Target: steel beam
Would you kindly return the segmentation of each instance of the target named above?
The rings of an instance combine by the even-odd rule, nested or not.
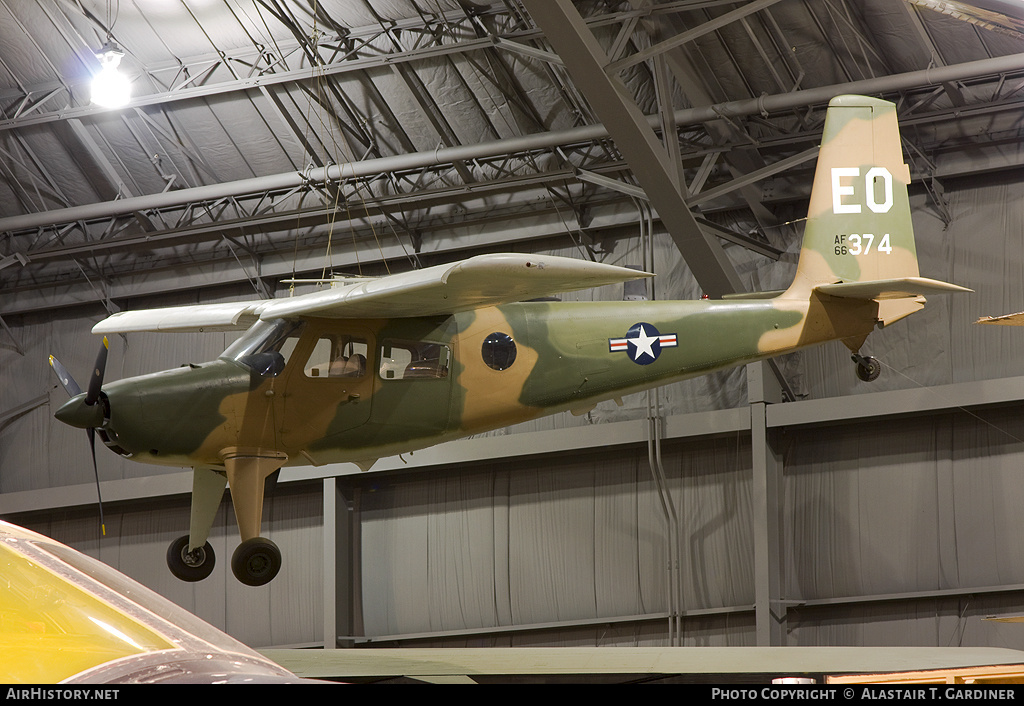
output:
[[[113,190],[115,199],[123,197],[132,197],[136,195],[133,191],[121,178],[112,164],[79,119],[69,119],[68,125],[80,144],[85,150],[88,156],[102,174],[107,186]]]
[[[307,181],[339,180],[452,163],[455,159],[470,160],[595,140],[607,137],[608,132],[603,125],[592,125],[567,130],[523,136],[484,143],[349,163],[303,173],[293,172],[118,200],[5,218],[0,219],[0,232],[25,230],[84,220],[103,218],[136,211],[177,206],[200,201],[300,186]],[[937,85],[946,81],[1024,71],[1024,53],[997,58],[835,85],[675,111],[674,117],[678,125],[698,124],[724,117],[741,117],[768,112],[775,112],[824,103],[840,93],[874,94]],[[658,125],[657,116],[648,119],[650,125]]]
[[[39,407],[49,403],[49,393],[44,394],[8,410],[0,412],[0,427],[5,425],[10,421]]]
[[[543,29],[548,40],[562,58],[570,75],[604,125],[633,172],[704,292],[713,297],[743,290],[742,282],[718,241],[704,233],[695,221],[677,184],[677,166],[671,163],[657,136],[624,84],[613,72],[607,71],[610,61],[570,0],[525,0],[525,5],[536,23]]]
[[[753,183],[764,179],[803,163],[817,158],[818,148],[814,147],[798,154],[749,173],[717,187],[690,197],[689,203],[694,205],[715,199],[736,190],[740,189]]]
[[[717,17],[697,27],[677,35],[606,66],[606,72],[616,74],[629,67],[636,65],[667,51],[677,48],[690,41],[763,9],[775,4],[781,0],[754,0],[732,11]]]

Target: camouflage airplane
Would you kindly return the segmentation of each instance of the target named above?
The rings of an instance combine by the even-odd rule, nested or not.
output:
[[[786,291],[741,295],[721,300],[563,303],[524,300],[650,275],[609,265],[541,255],[495,254],[377,279],[342,279],[331,289],[292,298],[121,312],[95,325],[93,333],[246,330],[216,361],[102,384],[102,360],[84,394],[57,363],[55,369],[74,395],[55,415],[66,424],[95,431],[111,450],[139,462],[194,468],[190,532],[172,544],[167,557],[171,572],[185,581],[201,580],[211,573],[215,556],[206,538],[228,484],[242,541],[232,558],[232,569],[239,581],[253,586],[270,582],[281,566],[280,550],[260,533],[265,480],[284,466],[352,462],[366,470],[379,458],[566,410],[585,411],[600,401],[833,340],[840,340],[851,350],[861,379],[875,379],[880,363],[858,353],[869,332],[922,309],[925,294],[968,291],[962,287],[920,277],[907,194],[909,170],[903,161],[895,109],[891,102],[845,95],[830,102],[795,280]]]

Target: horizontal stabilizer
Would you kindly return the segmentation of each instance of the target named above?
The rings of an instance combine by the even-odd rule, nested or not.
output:
[[[768,290],[766,291],[732,293],[724,294],[721,299],[731,301],[738,300],[759,300],[775,298],[785,293],[786,290]]]
[[[848,282],[816,285],[814,291],[836,297],[867,300],[878,299],[896,299],[913,298],[925,295],[960,292],[972,292],[973,290],[941,281],[918,277],[892,279]]]
[[[984,324],[988,324],[1012,326],[1024,326],[1024,312],[992,317],[982,317],[975,323]]]
[[[493,254],[474,257],[467,260],[374,279],[347,279],[340,285],[319,292],[282,299],[178,307],[117,313],[93,327],[93,333],[117,333],[141,331],[227,331],[247,328],[258,319],[267,320],[305,316],[333,318],[393,318],[444,315],[582,289],[618,283],[653,275],[623,267],[556,256],[512,254]]]

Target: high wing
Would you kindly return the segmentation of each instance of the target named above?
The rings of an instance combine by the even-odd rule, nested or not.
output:
[[[100,334],[145,331],[227,331],[247,328],[257,320],[311,316],[331,318],[381,318],[441,315],[631,280],[654,275],[622,267],[562,257],[515,254],[492,254],[478,256],[452,264],[442,265],[374,279],[342,281],[339,286],[324,291],[282,299],[189,306],[122,312],[113,315],[95,325],[92,332]]]
[[[197,332],[233,331],[247,328],[258,320],[260,309],[271,300],[252,301],[183,306],[133,311],[127,311],[116,313],[96,324],[92,330],[98,334],[140,332],[140,331]]]

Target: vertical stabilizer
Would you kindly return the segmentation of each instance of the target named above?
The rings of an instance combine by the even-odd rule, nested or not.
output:
[[[796,277],[786,296],[807,297],[815,286],[826,284],[918,278],[919,272],[907,192],[910,175],[903,157],[894,103],[863,96],[845,95],[834,98],[829,105],[813,185],[804,237]]]

